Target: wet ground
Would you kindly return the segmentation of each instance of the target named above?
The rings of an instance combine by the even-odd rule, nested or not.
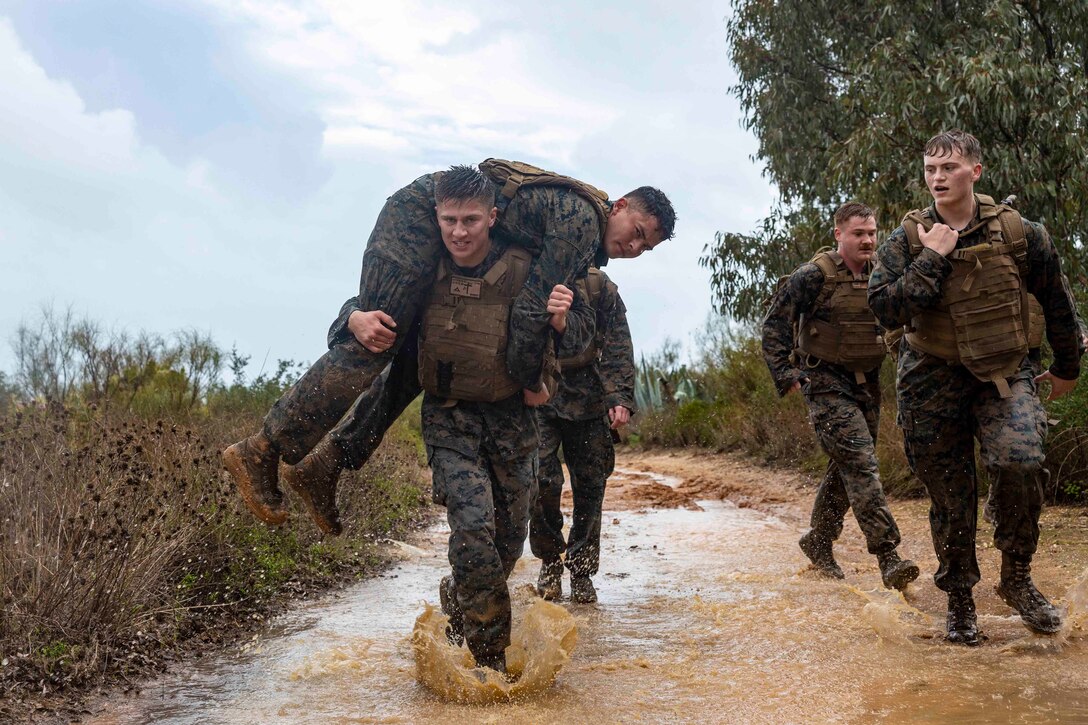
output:
[[[856,525],[850,519],[836,553],[848,576],[844,583],[817,578],[796,546],[812,496],[796,476],[763,470],[725,457],[683,455],[625,456],[610,484],[602,535],[602,572],[595,578],[601,601],[595,605],[563,604],[578,623],[577,644],[554,686],[543,693],[513,702],[483,706],[448,703],[418,683],[410,636],[424,601],[437,602],[437,581],[446,568],[443,525],[437,525],[409,544],[396,545],[404,559],[396,569],[281,619],[277,627],[241,649],[175,669],[177,674],[145,687],[141,695],[103,703],[90,723],[264,723],[473,722],[520,723],[705,722],[780,723],[959,722],[1088,723],[1088,557],[1088,517],[1072,510],[1047,510],[1035,578],[1068,611],[1068,630],[1053,639],[1031,636],[992,592],[999,556],[989,546],[980,546],[984,581],[975,589],[987,642],[976,650],[947,645],[941,639],[945,599],[931,584],[934,564],[922,502],[906,502],[892,507],[904,533],[904,553],[917,559],[924,573],[903,598],[882,588],[874,560],[864,552]],[[529,609],[538,563],[527,551],[512,577],[516,617]],[[983,524],[980,543],[992,534]]]

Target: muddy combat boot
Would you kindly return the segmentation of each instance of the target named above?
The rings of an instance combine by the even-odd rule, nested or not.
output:
[[[341,469],[339,452],[326,436],[297,466],[285,466],[283,475],[285,483],[299,496],[314,522],[324,533],[335,536],[343,532],[336,503],[336,490]]]
[[[510,681],[506,669],[506,662],[505,653],[501,653],[497,655],[482,657],[476,660],[477,667],[482,668],[487,668],[495,671],[501,674],[504,680]]]
[[[560,599],[562,595],[562,584],[563,564],[561,560],[557,560],[553,562],[543,561],[541,567],[537,584],[537,592],[540,597],[546,600],[551,601]]]
[[[845,578],[843,571],[834,559],[831,541],[815,537],[812,530],[802,536],[798,543],[802,551],[809,559],[816,570],[827,577],[841,579]]]
[[[464,641],[464,627],[463,614],[457,602],[452,574],[442,577],[440,583],[439,594],[441,611],[448,616],[449,620],[446,630],[447,641],[454,646],[460,646]]]
[[[919,576],[920,571],[918,566],[913,561],[901,559],[896,550],[892,550],[878,555],[878,560],[884,586],[890,589],[902,590]]]
[[[590,577],[586,575],[571,575],[571,589],[570,598],[572,602],[579,603],[596,603],[598,600],[596,590]]]
[[[263,522],[274,525],[282,524],[289,514],[283,504],[283,496],[277,484],[279,457],[262,431],[232,445],[222,452],[223,465],[234,480],[242,499],[254,515]]]
[[[981,635],[977,626],[977,619],[975,607],[971,591],[949,592],[948,597],[947,632],[947,642],[969,646],[978,646],[981,642]]]
[[[1061,627],[1060,613],[1033,584],[1030,574],[1030,559],[1015,557],[1003,553],[1000,583],[995,587],[995,591],[1007,605],[1018,611],[1026,627],[1032,631],[1041,634],[1053,634],[1059,631]]]

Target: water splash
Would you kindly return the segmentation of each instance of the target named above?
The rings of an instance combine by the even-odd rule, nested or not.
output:
[[[866,591],[847,585],[846,588],[866,601],[861,613],[862,619],[868,623],[883,641],[899,643],[911,642],[912,638],[919,636],[933,627],[932,619],[926,614],[908,603],[900,591],[885,589]]]
[[[428,603],[417,619],[412,636],[417,680],[445,699],[463,703],[480,704],[519,699],[537,694],[551,687],[577,643],[577,626],[574,619],[563,607],[537,598],[530,605],[521,621],[515,623],[506,653],[508,673],[516,679],[509,683],[493,670],[475,667],[473,658],[466,646],[454,647],[448,643],[445,633],[448,617]]]

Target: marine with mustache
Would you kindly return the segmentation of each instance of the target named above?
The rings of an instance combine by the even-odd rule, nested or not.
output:
[[[900,532],[888,507],[881,484],[875,452],[880,408],[879,369],[886,353],[876,318],[867,306],[866,293],[871,260],[874,254],[877,224],[871,207],[854,201],[841,206],[834,215],[836,251],[823,251],[789,275],[771,300],[761,331],[764,356],[780,396],[800,391],[805,398],[817,439],[829,458],[825,476],[817,491],[808,530],[798,544],[818,572],[841,580],[845,575],[833,556],[832,544],[840,535],[847,510],[852,508],[870,553],[877,557],[884,586],[901,590],[920,574],[916,564],[899,556]]]

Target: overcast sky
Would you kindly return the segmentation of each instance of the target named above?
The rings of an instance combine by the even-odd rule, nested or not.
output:
[[[386,197],[422,173],[494,156],[524,160],[583,179],[618,196],[642,183],[657,186],[671,196],[679,216],[676,237],[651,255],[608,265],[628,308],[637,352],[653,352],[670,336],[687,344],[712,308],[708,276],[696,261],[716,230],[749,231],[768,210],[774,193],[751,160],[756,141],[740,128],[725,40],[728,0],[668,0],[509,2],[494,0],[359,2],[344,0],[0,0],[0,370],[14,370],[10,341],[20,321],[33,318],[42,304],[68,306],[108,326],[167,334],[185,327],[210,332],[218,343],[271,363],[279,358],[313,361],[325,350],[325,330],[344,299],[356,292],[364,242]]]

